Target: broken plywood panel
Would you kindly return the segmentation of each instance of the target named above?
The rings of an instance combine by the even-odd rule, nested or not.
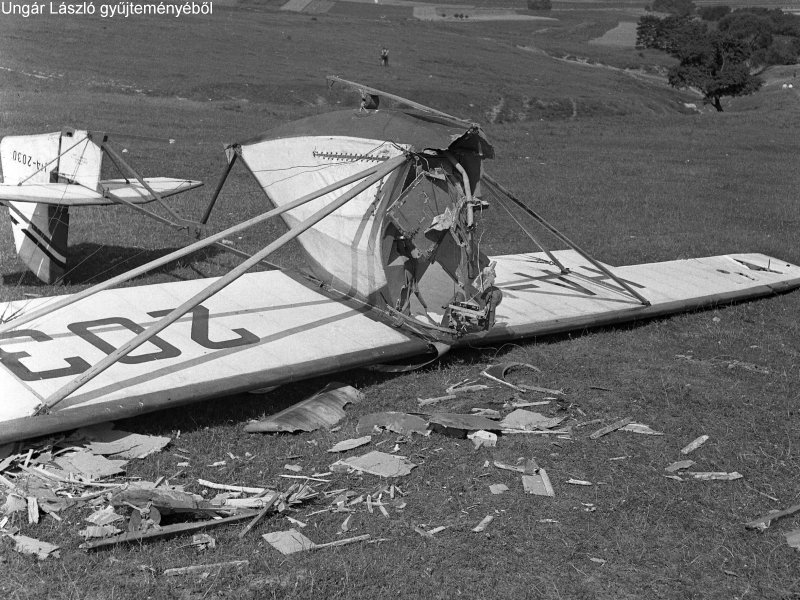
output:
[[[364,435],[383,429],[403,435],[409,435],[415,433],[425,436],[429,435],[428,422],[424,419],[418,416],[400,412],[388,411],[390,412],[373,413],[360,418],[356,430],[357,434]]]
[[[389,454],[378,451],[373,451],[362,456],[343,459],[332,464],[330,468],[334,471],[345,469],[368,473],[382,477],[400,477],[410,474],[411,470],[417,466],[405,457],[396,455]]]
[[[529,431],[538,430],[551,429],[563,421],[567,417],[547,417],[541,413],[520,409],[516,409],[507,415],[499,424],[502,429],[529,430]]]
[[[540,469],[535,473],[522,475],[522,480],[524,491],[529,494],[553,497],[555,496],[554,490],[545,469]]]
[[[262,420],[248,424],[244,430],[248,432],[260,432],[265,433],[307,431],[313,431],[322,427],[331,427],[340,421],[346,415],[343,409],[346,404],[362,400],[364,396],[356,388],[338,383],[331,383],[319,393],[313,396]]]
[[[329,453],[336,453],[348,451],[367,444],[371,441],[371,436],[367,435],[367,436],[340,441],[328,450]]]

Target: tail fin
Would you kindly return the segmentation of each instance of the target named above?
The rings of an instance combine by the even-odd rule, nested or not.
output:
[[[0,140],[0,158],[5,185],[65,182],[73,183],[97,190],[101,170],[102,151],[88,136],[87,131],[71,131],[25,136],[8,136]],[[68,241],[69,217],[68,207],[31,203],[8,202],[9,210],[17,253],[21,259],[39,279],[47,283],[55,283],[64,273],[66,268]]]

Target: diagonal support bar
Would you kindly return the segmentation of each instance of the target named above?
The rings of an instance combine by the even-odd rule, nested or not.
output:
[[[381,169],[381,165],[376,165],[304,196],[281,207],[276,208],[173,252],[120,275],[74,294],[63,297],[54,303],[20,316],[0,326],[0,333],[4,333],[95,294],[141,275],[210,245],[218,243],[227,237],[312,201],[360,180],[375,174]]]
[[[117,163],[121,165],[131,173],[134,177],[158,202],[175,220],[183,224],[187,228],[192,223],[181,217],[170,208],[164,201],[160,194],[157,193],[136,170],[132,167],[111,147],[110,143],[107,139],[102,142],[101,148],[105,152]]]
[[[623,280],[617,276],[602,264],[574,243],[555,227],[513,195],[500,184],[487,174],[484,174],[483,179],[497,190],[507,197],[507,198],[560,240],[577,252],[594,266],[620,286],[643,305],[648,306],[652,303],[648,300]]]
[[[239,155],[238,146],[234,151],[221,177],[200,221],[204,226],[207,222],[213,209],[223,186],[227,179]]]
[[[185,302],[157,322],[111,353],[88,370],[81,374],[46,398],[34,414],[39,414],[50,410],[72,393],[93,379],[119,360],[143,344],[201,303],[229,285],[248,271],[253,266],[343,206],[353,198],[384,178],[408,160],[405,154],[394,158],[381,165],[374,173],[277,239]]]

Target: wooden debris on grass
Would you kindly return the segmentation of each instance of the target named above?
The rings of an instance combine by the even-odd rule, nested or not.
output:
[[[696,464],[694,460],[684,460],[678,461],[672,463],[664,469],[669,473],[673,473],[680,470],[684,470],[689,468]]]
[[[501,418],[501,414],[498,410],[487,408],[472,408],[470,412],[475,415],[481,416],[493,419],[497,419]]]
[[[216,542],[215,538],[208,534],[202,533],[194,534],[190,542],[181,547],[193,546],[199,550],[212,549],[216,547]]]
[[[497,468],[504,470],[512,471],[522,473],[526,473],[526,469],[525,466],[517,465],[510,465],[506,463],[503,463],[499,461],[493,461],[493,465]]]
[[[476,431],[480,430],[491,431],[496,431],[501,429],[499,423],[482,416],[456,413],[437,413],[429,417],[430,425],[433,430],[439,433],[453,437],[465,437],[468,431]]]
[[[414,433],[425,436],[429,435],[428,422],[424,419],[418,416],[400,412],[389,411],[385,412],[369,414],[364,416],[359,419],[356,429],[356,433],[363,436],[383,429],[403,435],[410,435]]]
[[[618,430],[632,422],[632,418],[626,417],[596,431],[589,435],[590,439],[595,440],[614,431]]]
[[[761,531],[766,530],[770,526],[772,522],[784,517],[800,512],[800,503],[780,511],[773,511],[759,518],[745,524],[746,529],[752,529]]]
[[[184,513],[190,513],[202,515],[217,511],[221,508],[213,505],[199,495],[181,491],[176,489],[156,488],[132,486],[112,494],[111,501],[112,506],[133,506],[139,508],[156,508],[161,514]]]
[[[452,395],[462,393],[467,393],[489,389],[489,386],[482,384],[474,384],[474,380],[466,379],[450,386],[446,390],[446,395]]]
[[[80,441],[91,453],[123,459],[141,459],[160,451],[171,442],[171,437],[146,435],[113,429],[113,423],[104,423],[99,425],[80,429],[68,438],[68,441]]]
[[[185,567],[166,569],[163,573],[164,576],[174,576],[198,574],[209,574],[213,572],[218,572],[224,569],[245,567],[249,565],[249,560],[236,560],[230,561],[200,565],[193,565]]]
[[[0,508],[0,513],[3,514],[10,515],[17,512],[27,511],[28,504],[25,498],[12,492],[7,495],[5,502]]]
[[[437,403],[441,401],[448,400],[456,399],[457,395],[449,394],[448,395],[436,397],[426,398],[427,399],[418,398],[418,406],[422,407]]]
[[[348,514],[348,515],[345,519],[341,524],[340,527],[340,531],[345,533],[349,531],[350,527],[350,521],[352,517],[352,514]]]
[[[117,535],[123,531],[112,525],[91,525],[79,531],[78,534],[85,539],[105,538]]]
[[[266,488],[222,484],[216,483],[202,479],[198,479],[197,483],[202,486],[212,489],[251,494],[263,494],[269,490]]]
[[[113,507],[109,505],[104,508],[97,510],[84,520],[92,524],[99,526],[108,525],[115,522],[124,520],[123,516],[116,513]]]
[[[423,537],[427,539],[433,539],[435,534],[445,530],[448,526],[439,526],[429,530],[425,530],[422,526],[414,526],[413,528],[416,533]]]
[[[493,520],[495,516],[489,515],[485,516],[478,525],[472,529],[472,532],[478,533],[483,532],[486,528]]]
[[[352,457],[338,461],[330,466],[330,469],[335,472],[344,470],[349,471],[353,470],[383,477],[400,477],[410,474],[411,470],[417,466],[406,458],[402,456],[389,454],[378,451],[373,451],[359,457]]]
[[[38,560],[43,560],[51,556],[58,558],[60,557],[59,546],[45,542],[20,534],[6,534],[15,544],[14,551],[24,554],[30,554],[36,556]]]
[[[253,518],[256,513],[250,512],[235,515],[218,519],[210,519],[202,521],[162,526],[157,529],[149,529],[145,531],[137,531],[124,533],[113,537],[85,543],[80,545],[80,549],[91,550],[127,543],[137,543],[159,539],[164,539],[187,533],[216,527]]]
[[[709,439],[709,435],[702,435],[691,442],[679,451],[683,454],[686,455],[692,452],[701,446]]]
[[[665,434],[662,432],[656,431],[649,427],[648,425],[639,423],[630,423],[619,429],[623,431],[640,434],[658,436],[662,436]]]
[[[800,528],[792,531],[784,533],[785,538],[788,545],[796,550],[800,550]]]
[[[592,482],[586,480],[582,480],[571,478],[569,479],[568,479],[566,483],[573,485],[586,486],[593,486]]]
[[[348,451],[367,444],[372,440],[371,435],[345,440],[339,442],[326,451],[330,453],[336,453]]]
[[[110,460],[100,455],[94,454],[88,451],[80,451],[67,454],[54,458],[54,462],[62,469],[67,472],[78,474],[90,479],[98,479],[121,473],[124,471],[123,467],[127,464],[128,460]]]
[[[697,472],[687,471],[686,474],[692,476],[695,480],[710,481],[716,480],[721,481],[731,481],[743,478],[743,475],[735,471],[733,472]]]
[[[364,397],[362,393],[352,387],[338,383],[331,383],[317,394],[264,419],[248,424],[244,430],[251,433],[258,432],[267,433],[305,431],[313,431],[322,427],[332,427],[346,416],[343,407],[349,403],[361,401]]]
[[[472,441],[476,449],[477,449],[483,446],[488,447],[496,447],[498,437],[494,433],[482,430],[478,430],[467,435],[467,438]]]
[[[523,490],[528,494],[552,497],[556,496],[548,475],[544,469],[540,469],[535,473],[522,475]]]
[[[316,544],[297,530],[293,529],[284,531],[280,531],[263,534],[263,538],[274,548],[284,555],[290,555],[299,552],[315,550],[331,547],[345,545],[370,539],[370,534],[366,534],[350,538],[343,539],[321,544]]]
[[[548,405],[552,402],[549,400],[542,400],[544,401],[525,402],[519,401],[504,405],[504,407],[519,408],[525,408],[537,406],[543,406]]]
[[[502,430],[521,430],[525,431],[546,430],[551,429],[564,421],[566,417],[547,417],[541,413],[520,409],[516,409],[505,417],[499,424]]]
[[[499,482],[498,484],[493,484],[489,486],[490,492],[494,495],[498,495],[503,493],[509,490],[508,486]]]
[[[507,373],[513,369],[522,367],[533,370],[537,373],[542,373],[539,368],[531,364],[518,362],[509,362],[490,366],[480,374],[492,380],[507,386],[517,391],[524,393],[526,391],[523,387],[511,383],[505,380]]]
[[[524,384],[518,384],[518,388],[519,387],[526,391],[530,391],[557,396],[564,396],[565,394],[563,390],[546,388],[532,385]],[[541,404],[539,403],[531,403],[534,404]]]

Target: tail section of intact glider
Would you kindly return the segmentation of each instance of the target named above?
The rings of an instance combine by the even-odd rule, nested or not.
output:
[[[4,186],[15,186],[58,183],[71,183],[93,190],[98,188],[102,159],[102,150],[90,137],[87,131],[67,130],[61,132],[20,136],[7,136],[0,140],[0,162],[2,169]],[[37,277],[46,283],[53,283],[63,276],[66,269],[69,225],[69,209],[67,205],[7,201],[16,250],[20,258]]]

